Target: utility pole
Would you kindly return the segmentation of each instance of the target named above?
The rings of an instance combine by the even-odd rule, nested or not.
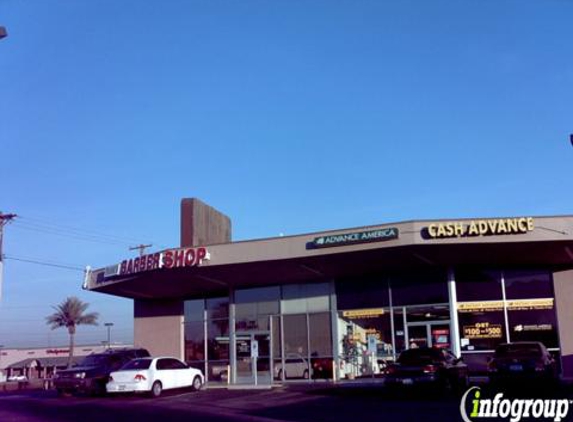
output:
[[[0,301],[2,297],[3,273],[3,250],[2,246],[3,242],[3,230],[4,226],[18,216],[15,214],[4,214],[0,211]]]
[[[105,323],[104,326],[107,327],[107,348],[110,349],[111,347],[111,328],[114,324],[115,323],[107,322],[109,323]]]
[[[152,244],[146,244],[148,245],[141,244],[140,245],[134,246],[129,248],[129,250],[139,250],[140,257],[141,256],[143,256],[146,248],[148,248],[152,246]]]

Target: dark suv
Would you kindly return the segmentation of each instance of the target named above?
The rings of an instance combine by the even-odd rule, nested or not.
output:
[[[120,368],[126,363],[135,358],[149,357],[150,355],[146,349],[138,348],[111,349],[101,353],[90,354],[81,361],[80,364],[69,369],[59,371],[54,375],[53,383],[59,394],[71,392],[80,392],[94,394],[103,394],[106,390],[106,384],[110,373]]]

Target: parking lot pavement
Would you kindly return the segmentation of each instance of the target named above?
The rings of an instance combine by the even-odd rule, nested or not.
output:
[[[358,391],[355,387],[351,392],[335,388],[298,388],[294,387],[259,391],[227,390],[223,389],[194,392],[179,392],[169,393],[157,399],[151,399],[139,396],[97,397],[59,397],[52,391],[37,391],[24,394],[0,395],[0,422],[74,421],[89,422],[137,420],[158,420],[162,422],[186,419],[217,421],[250,421],[254,422],[303,421],[347,421],[360,415],[360,421],[379,421],[382,415],[394,421],[419,421],[422,414],[436,415],[436,419],[424,416],[426,420],[455,421],[455,402],[423,400],[414,406],[408,400],[386,399],[380,396],[381,390]]]
[[[137,395],[96,397],[58,397],[54,391],[34,391],[0,394],[0,422],[66,422],[77,421],[86,422],[146,420],[165,422],[186,419],[217,422],[231,421],[272,422],[286,421],[291,422],[339,422],[358,419],[362,422],[386,420],[401,422],[418,421],[461,421],[459,410],[460,400],[458,396],[440,394],[436,391],[390,390],[380,385],[355,383],[338,385],[321,384],[293,385],[265,390],[237,390],[215,389],[196,392],[186,391],[167,392],[156,400]]]

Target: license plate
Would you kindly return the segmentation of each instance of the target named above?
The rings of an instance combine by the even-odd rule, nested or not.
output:
[[[404,378],[406,379],[402,379],[401,381],[403,385],[409,385],[413,384],[413,380],[408,378]]]
[[[119,391],[123,391],[127,388],[126,387],[125,385],[118,385],[118,387],[117,387]]]
[[[509,369],[511,370],[509,371],[514,371],[518,372],[523,370],[523,366],[521,365],[510,365]]]

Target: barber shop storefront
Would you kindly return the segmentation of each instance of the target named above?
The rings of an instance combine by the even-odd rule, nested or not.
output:
[[[135,344],[149,349],[152,354],[173,355],[204,371],[210,383],[257,384],[321,378],[339,380],[382,376],[386,365],[406,349],[420,347],[446,348],[464,359],[474,373],[481,373],[496,346],[505,342],[540,341],[558,358],[564,378],[573,376],[573,339],[569,339],[573,326],[573,217],[526,217],[448,221],[414,221],[288,237],[231,242],[229,218],[197,200],[182,201],[181,246],[130,259],[89,273],[84,284],[85,289],[134,299]]]

